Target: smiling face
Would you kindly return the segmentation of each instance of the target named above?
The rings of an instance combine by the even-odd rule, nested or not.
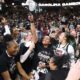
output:
[[[32,41],[32,39],[33,35],[32,35],[31,31],[28,31],[23,33],[23,38],[27,41]]]
[[[9,55],[14,56],[18,53],[19,49],[18,43],[17,42],[13,40],[14,41],[9,42],[7,46],[7,50],[9,54]]]
[[[29,41],[33,40],[32,39],[32,33],[30,32],[28,32],[26,40],[27,39]]]

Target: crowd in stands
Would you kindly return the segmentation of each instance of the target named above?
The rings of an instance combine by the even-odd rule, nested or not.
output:
[[[20,17],[21,16],[17,17],[14,13],[12,17],[6,16],[0,16],[0,80],[79,80],[80,78],[80,59],[79,61],[80,55],[80,17],[72,14],[67,16],[65,15],[56,15],[56,13],[52,12],[36,13],[32,15],[33,14],[29,12],[24,18]]]

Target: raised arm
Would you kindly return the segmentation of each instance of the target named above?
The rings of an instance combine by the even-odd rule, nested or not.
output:
[[[75,63],[73,63],[68,74],[67,78],[64,80],[79,80],[80,78],[80,60],[79,60]]]
[[[36,30],[35,26],[34,19],[33,15],[29,15],[28,18],[30,22],[30,26],[32,35],[33,35],[33,42],[36,43],[38,39],[37,36]]]

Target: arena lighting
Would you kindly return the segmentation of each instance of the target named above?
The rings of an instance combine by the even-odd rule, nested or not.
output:
[[[14,6],[14,3],[11,4]]]

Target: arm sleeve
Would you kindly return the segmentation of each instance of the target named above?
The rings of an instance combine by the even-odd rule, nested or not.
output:
[[[22,55],[20,57],[20,62],[23,63],[25,62],[29,55],[30,55],[31,52],[28,48],[27,52],[26,52]]]

